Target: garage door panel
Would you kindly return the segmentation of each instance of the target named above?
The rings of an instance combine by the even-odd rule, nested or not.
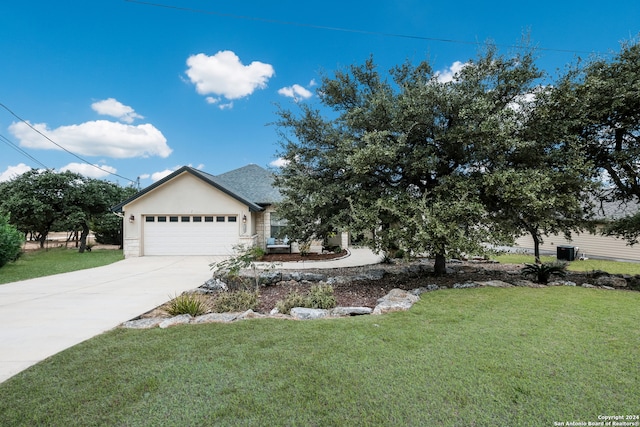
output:
[[[233,253],[233,246],[239,242],[238,222],[221,222],[144,222],[144,255],[229,255]]]

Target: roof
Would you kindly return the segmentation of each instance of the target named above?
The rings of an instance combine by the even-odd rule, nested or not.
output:
[[[209,174],[189,166],[184,166],[140,191],[117,205],[110,209],[115,212],[121,211],[124,206],[147,194],[185,172],[189,173],[248,206],[250,211],[262,211],[264,206],[280,201],[282,197],[273,184],[273,174],[258,165],[251,164],[217,176]]]

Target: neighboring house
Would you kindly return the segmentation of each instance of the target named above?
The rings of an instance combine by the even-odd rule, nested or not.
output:
[[[541,251],[557,254],[557,246],[572,246],[577,250],[577,258],[583,255],[587,257],[640,261],[640,245],[629,246],[625,240],[615,237],[603,236],[600,232],[608,221],[622,218],[626,216],[635,214],[638,210],[638,205],[631,203],[627,204],[613,203],[603,203],[602,208],[599,212],[599,216],[596,220],[597,226],[595,233],[572,233],[572,240],[565,239],[563,235],[557,235],[543,236],[544,243],[539,246]],[[533,249],[533,240],[529,234],[516,239],[516,245],[521,248],[528,249]]]
[[[271,237],[276,237],[283,224],[276,218],[274,204],[281,200],[280,192],[274,187],[272,174],[259,166],[252,164],[215,176],[188,166],[184,166],[111,209],[116,212],[121,212],[124,218],[123,245],[125,258],[149,255],[231,255],[236,244],[257,245],[264,248]],[[292,244],[292,251],[296,251],[298,245]],[[320,242],[320,247],[314,250],[323,250]]]

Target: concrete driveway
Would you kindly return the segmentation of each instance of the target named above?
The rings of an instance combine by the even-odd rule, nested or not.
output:
[[[172,296],[199,286],[211,276],[209,264],[222,258],[191,256],[187,257],[144,257],[127,259],[108,266],[0,285],[0,382],[50,356],[81,342],[111,329],[123,322],[131,319],[164,303]]]

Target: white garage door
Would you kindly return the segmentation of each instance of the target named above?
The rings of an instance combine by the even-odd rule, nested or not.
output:
[[[237,216],[233,215],[145,215],[143,226],[144,255],[229,255],[233,253],[233,246],[239,243],[239,233]]]

